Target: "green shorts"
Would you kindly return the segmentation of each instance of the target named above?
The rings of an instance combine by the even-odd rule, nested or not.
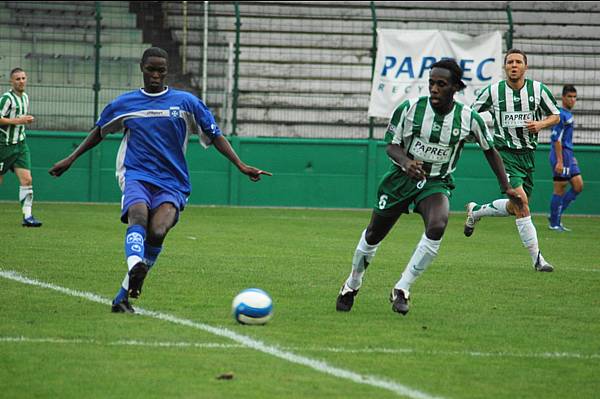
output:
[[[14,171],[15,168],[31,170],[31,160],[29,147],[24,140],[17,144],[5,146],[0,146],[0,175],[3,175],[10,170]]]
[[[499,152],[503,160],[506,172],[509,178],[509,182],[513,188],[522,187],[529,198],[533,191],[534,184],[535,158],[535,152],[532,150],[518,151],[519,150],[514,151],[503,149],[498,151]]]
[[[389,171],[383,177],[378,189],[376,203],[373,210],[378,214],[384,216],[390,216],[402,213],[409,213],[409,205],[414,202],[416,208],[417,204],[427,197],[437,193],[441,193],[449,198],[451,197],[451,191],[455,188],[452,176],[448,176],[442,179],[436,178],[429,178],[421,189],[416,186],[420,181],[409,178],[398,166],[393,164]]]

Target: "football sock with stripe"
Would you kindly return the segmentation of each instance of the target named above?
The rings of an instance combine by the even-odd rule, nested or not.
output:
[[[352,270],[346,282],[346,283],[350,288],[355,290],[360,288],[366,268],[372,260],[380,243],[373,245],[368,244],[365,238],[366,228],[362,233],[354,254],[352,262]]]
[[[563,196],[562,201],[562,205],[559,216],[565,211],[570,204],[571,202],[575,200],[579,193],[575,191],[572,188]]]
[[[19,200],[22,207],[22,211],[24,215],[24,218],[28,218],[32,216],[32,212],[33,192],[32,186],[19,186]]]
[[[146,234],[146,230],[143,226],[139,225],[132,225],[127,228],[125,239],[125,254],[128,267],[128,270],[130,270],[138,263],[143,261],[144,252],[144,245]]]
[[[550,222],[551,226],[557,226],[560,224],[560,220],[561,208],[563,200],[563,196],[558,195],[553,193],[551,200],[550,207]]]
[[[541,258],[541,254],[539,254],[539,249],[538,243],[537,232],[535,227],[531,220],[531,216],[527,216],[527,217],[516,219],[516,223],[517,227],[521,240],[523,244],[528,250],[532,259],[533,265],[537,261],[538,253]]]
[[[155,263],[158,257],[162,250],[162,246],[160,247],[151,246],[146,241],[144,248],[144,263],[148,266],[149,270]]]
[[[422,274],[431,263],[437,255],[441,244],[441,240],[430,240],[424,232],[417,246],[400,279],[395,286],[396,289],[402,289],[408,296],[409,294],[411,285],[415,282],[418,277]]]
[[[509,200],[507,199],[498,199],[486,204],[480,205],[476,205],[473,209],[473,216],[477,219],[487,216],[502,217],[509,216],[508,212],[507,207]]]

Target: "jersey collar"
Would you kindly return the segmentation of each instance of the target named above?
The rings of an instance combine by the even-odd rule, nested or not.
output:
[[[170,87],[166,86],[165,90],[162,91],[157,93],[149,93],[144,90],[144,88],[140,88],[140,90],[144,95],[152,97],[157,97],[162,95],[168,92],[169,88]]]

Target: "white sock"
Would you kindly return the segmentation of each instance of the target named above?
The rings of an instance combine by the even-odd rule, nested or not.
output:
[[[534,265],[538,257],[538,253],[540,257],[543,262],[543,258],[539,253],[539,249],[536,229],[531,220],[531,216],[520,218],[521,219],[516,219],[516,223],[519,234],[524,246],[528,249]]]
[[[474,206],[473,215],[476,219],[487,216],[500,217],[510,216],[508,212],[507,207],[509,200],[507,199],[498,199],[486,204]]]
[[[31,217],[32,213],[33,191],[31,186],[19,186],[19,200],[21,204],[23,213],[25,218]]]
[[[411,285],[422,274],[437,255],[441,243],[441,239],[436,241],[428,238],[424,232],[417,246],[400,279],[395,286],[396,289],[402,289],[408,297]]]
[[[362,233],[358,244],[355,251],[352,263],[352,270],[345,284],[352,289],[355,290],[359,289],[362,284],[363,277],[367,266],[372,260],[380,243],[373,245],[369,245],[365,238],[366,228]]]
[[[126,273],[124,279],[122,283],[122,287],[126,290],[128,290],[129,286],[129,277],[128,273]]]
[[[132,256],[127,257],[128,270],[130,270],[138,263],[143,261],[143,260],[140,256],[134,255],[130,255]]]

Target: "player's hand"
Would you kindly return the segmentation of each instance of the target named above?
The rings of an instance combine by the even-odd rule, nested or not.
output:
[[[564,167],[562,162],[557,162],[556,167],[555,165],[554,171],[558,174],[563,174],[564,170],[563,169]]]
[[[19,122],[19,124],[29,124],[33,122],[34,121],[34,117],[30,115],[26,115],[18,118]]]
[[[506,190],[506,194],[508,197],[510,202],[514,204],[518,209],[522,209],[523,205],[523,200],[518,192],[513,188],[510,188]]]
[[[240,169],[241,172],[249,177],[251,181],[256,182],[260,180],[262,175],[272,176],[272,173],[271,173],[267,171],[261,170],[251,166],[245,165],[243,165]]]
[[[49,171],[49,174],[53,176],[58,177],[60,176],[69,169],[73,162],[68,158],[66,158],[62,160],[55,163]]]
[[[413,179],[417,180],[421,180],[426,177],[425,172],[422,168],[423,161],[417,160],[409,160],[404,164],[403,169],[408,176]]]
[[[526,124],[526,126],[529,131],[529,132],[537,134],[538,133],[542,130],[542,125],[541,121],[528,121]]]

